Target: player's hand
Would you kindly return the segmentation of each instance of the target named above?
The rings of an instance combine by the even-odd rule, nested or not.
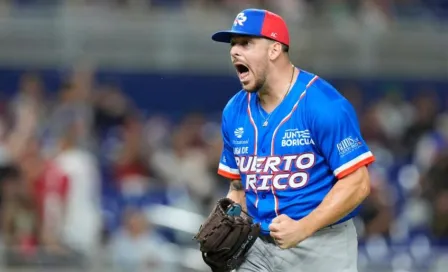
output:
[[[301,221],[296,221],[292,219],[286,215],[282,214],[275,218],[273,220],[269,227],[271,237],[273,237],[280,248],[285,249],[291,248],[296,246],[302,241],[311,236],[311,233]]]

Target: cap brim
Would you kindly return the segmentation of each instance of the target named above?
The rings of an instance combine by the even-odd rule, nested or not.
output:
[[[212,35],[212,40],[219,42],[227,43],[231,43],[230,42],[233,36],[238,35],[250,36],[254,36],[253,33],[243,32],[245,31],[240,31],[226,30],[228,31],[224,31],[216,32],[216,33]]]

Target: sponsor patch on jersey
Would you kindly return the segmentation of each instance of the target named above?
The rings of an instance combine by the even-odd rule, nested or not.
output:
[[[248,138],[247,140],[234,140],[231,142],[235,145],[247,145],[249,142]]]
[[[292,129],[286,129],[281,141],[281,146],[284,147],[303,146],[310,145],[314,145],[314,142],[311,137],[310,132],[308,129],[304,130]]]
[[[249,150],[249,147],[245,146],[241,147],[234,147],[233,150],[234,155],[243,155],[248,154]]]
[[[356,150],[364,144],[358,139],[360,138],[351,137],[351,136],[344,139],[336,145],[340,156],[342,157]]]
[[[234,134],[238,139],[242,138],[242,137],[244,133],[244,128],[242,127],[240,127],[234,130]]]

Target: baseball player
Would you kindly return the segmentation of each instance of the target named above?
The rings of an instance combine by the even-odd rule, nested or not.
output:
[[[290,41],[287,25],[280,16],[265,10],[247,9],[237,15],[230,30],[215,33],[212,37],[213,41],[230,43],[230,55],[243,89],[232,97],[223,110],[222,123],[222,132],[224,147],[218,173],[231,180],[228,198],[240,204],[243,208],[261,227],[260,235],[248,252],[245,261],[236,271],[240,272],[251,271],[264,272],[285,271],[328,272],[357,271],[357,234],[352,219],[357,214],[358,206],[370,193],[370,184],[367,166],[376,160],[361,135],[356,114],[350,103],[331,85],[320,77],[292,65],[288,53]]]

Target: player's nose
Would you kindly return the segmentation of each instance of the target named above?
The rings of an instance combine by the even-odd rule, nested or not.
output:
[[[232,58],[233,59],[234,59],[241,55],[239,46],[237,45],[233,45],[230,50],[230,54]]]

